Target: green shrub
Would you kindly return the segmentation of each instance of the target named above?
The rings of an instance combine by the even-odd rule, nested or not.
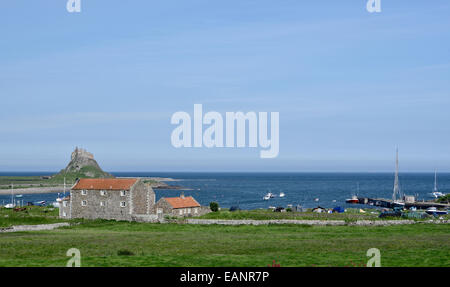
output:
[[[118,250],[117,255],[122,256],[131,256],[135,254],[131,251],[126,249],[120,249],[122,250]]]
[[[446,203],[450,202],[450,194],[448,194],[444,196],[437,199],[436,201],[440,203]]]
[[[210,202],[210,207],[211,211],[216,212],[219,210],[219,204],[216,202]]]

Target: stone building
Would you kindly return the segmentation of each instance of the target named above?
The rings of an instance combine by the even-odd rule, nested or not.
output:
[[[192,216],[198,216],[207,213],[209,210],[209,208],[202,207],[194,198],[190,196],[186,197],[183,194],[179,197],[163,197],[157,202],[155,206],[156,212],[158,216],[165,215],[181,217]]]
[[[70,196],[64,199],[60,205],[60,218],[81,218],[94,219],[99,218],[121,220],[132,220],[137,215],[149,215],[154,214],[155,198],[155,194],[153,190],[150,186],[144,184],[141,179],[131,178],[122,178],[116,179],[103,178],[99,179],[80,179],[71,189]]]

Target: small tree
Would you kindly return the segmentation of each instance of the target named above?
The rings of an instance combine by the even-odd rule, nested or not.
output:
[[[212,212],[217,212],[219,209],[219,204],[216,202],[210,202],[210,208]]]

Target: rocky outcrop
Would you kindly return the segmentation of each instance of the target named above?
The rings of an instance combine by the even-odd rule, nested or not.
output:
[[[110,174],[102,170],[94,158],[93,154],[88,152],[84,149],[76,147],[74,151],[72,152],[70,161],[66,168],[62,170],[57,176],[73,177],[80,178],[110,178],[115,177]]]

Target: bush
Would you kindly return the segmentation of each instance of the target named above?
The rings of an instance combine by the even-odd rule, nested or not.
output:
[[[292,209],[291,208],[287,208],[286,211],[287,212],[292,212]]]
[[[131,256],[135,254],[131,251],[126,249],[122,249],[120,250],[116,253],[120,256]]]
[[[436,200],[437,202],[442,203],[446,203],[450,202],[450,194],[448,194],[446,195],[441,197]]]
[[[212,212],[217,212],[219,209],[219,204],[216,202],[210,202],[210,208]]]

